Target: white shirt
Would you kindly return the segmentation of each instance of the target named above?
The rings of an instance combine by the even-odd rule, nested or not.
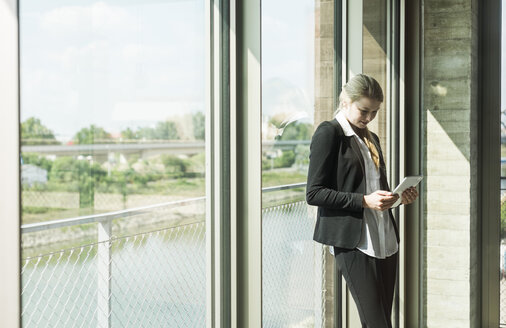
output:
[[[357,249],[370,256],[383,259],[394,254],[398,251],[398,245],[395,233],[395,229],[389,216],[388,210],[383,211],[379,211],[368,208],[364,208],[364,223],[360,240]],[[363,141],[355,132],[341,110],[335,117],[341,126],[346,136],[354,136],[359,145],[362,156],[364,160],[366,185],[366,195],[381,189],[380,184],[380,174],[379,169],[375,166],[368,148]]]

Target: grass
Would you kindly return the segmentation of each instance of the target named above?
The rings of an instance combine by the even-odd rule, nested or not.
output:
[[[31,256],[76,246],[96,241],[96,224],[87,224],[46,231],[47,235],[36,237],[46,239],[48,243],[43,242],[34,248],[23,247],[23,257]],[[138,185],[131,189],[129,187],[130,196],[145,195],[147,201],[156,201],[156,196],[176,196],[180,198],[191,198],[205,195],[205,177],[193,178],[167,179],[148,183],[142,186]],[[81,209],[77,208],[54,208],[41,206],[23,206],[22,220],[23,224],[34,223],[100,213],[105,211],[88,208]],[[302,182],[306,182],[306,175],[291,169],[276,169],[262,172],[262,187],[268,187]],[[292,189],[273,192],[263,193],[262,198],[262,207],[266,208],[304,200],[305,188]],[[115,236],[126,233],[131,234],[140,232],[146,229],[153,230],[167,227],[168,222],[160,222],[151,224],[143,224],[120,228],[121,232],[117,230],[113,232]],[[55,193],[45,193],[44,198],[47,205],[56,204],[61,200],[61,194]],[[76,240],[56,242],[49,241],[52,234],[62,234],[76,236]],[[99,200],[95,199],[96,202],[109,202],[116,201],[122,197],[117,194],[103,194]],[[176,224],[181,221],[196,220],[193,214],[180,214],[183,216],[172,222]]]
[[[95,214],[101,212],[90,208],[83,208],[69,209],[46,207],[37,207],[23,206],[22,213],[22,224],[29,224],[62,219]]]
[[[155,194],[174,195],[188,197],[196,197],[201,196],[205,194],[205,178],[181,178],[179,179],[175,179],[161,180],[153,182],[148,183],[144,190],[140,190],[142,194]]]
[[[291,184],[295,183],[306,182],[307,178],[306,175],[294,170],[289,170],[284,169],[278,170],[266,171],[262,172],[262,183],[263,187],[268,187],[282,185]]]
[[[145,185],[129,185],[127,197],[138,195],[143,195],[147,197],[146,202],[152,196],[177,196],[177,198],[191,198],[205,195],[205,184],[206,182],[204,177],[167,179],[150,182]],[[58,208],[49,206],[45,207],[37,202],[34,207],[30,205],[31,199],[25,198],[26,205],[22,208],[22,224],[35,223],[94,214],[104,212],[104,210],[98,210],[90,208]],[[294,169],[276,169],[262,172],[262,186],[267,187],[304,182],[306,181],[306,175]],[[263,208],[305,199],[304,198],[304,188],[265,193],[262,198],[263,202]],[[53,206],[61,203],[61,195],[41,191],[47,204]],[[106,202],[118,202],[121,197],[117,192],[103,195],[102,198],[95,198],[95,204]],[[123,201],[119,201],[116,205],[110,204],[116,206],[118,210],[124,208]],[[110,199],[105,197],[110,194]]]
[[[54,208],[44,207],[28,206],[24,206],[22,210],[24,214],[44,214],[53,211],[57,211],[60,209]]]

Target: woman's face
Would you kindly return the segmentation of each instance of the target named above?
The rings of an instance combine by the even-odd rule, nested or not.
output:
[[[343,106],[344,113],[348,121],[356,127],[360,129],[364,129],[370,121],[371,122],[375,117],[377,113],[380,108],[381,102],[367,97],[363,97],[354,102],[350,103],[350,101],[345,99]]]

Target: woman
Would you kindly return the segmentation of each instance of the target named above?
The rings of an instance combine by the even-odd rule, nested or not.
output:
[[[368,130],[367,126],[375,117],[383,100],[383,93],[377,81],[368,75],[360,74],[352,78],[342,89],[339,109],[334,120],[323,122],[319,125],[312,138],[306,196],[308,204],[318,206],[318,213],[313,240],[333,247],[336,262],[344,277],[357,306],[362,326],[376,328],[391,327],[391,313],[396,275],[399,236],[396,224],[390,209],[400,196],[391,193],[386,177],[385,165],[378,136]],[[403,192],[401,204],[413,203],[418,196],[416,188],[412,187]]]

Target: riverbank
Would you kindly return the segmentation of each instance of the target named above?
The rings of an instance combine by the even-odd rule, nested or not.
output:
[[[205,221],[205,200],[200,200],[188,205],[182,206],[163,208],[164,207],[147,210],[137,215],[124,218],[114,219],[112,223],[112,234],[113,238],[131,235],[164,229],[169,229],[188,224]],[[22,257],[25,258],[57,251],[62,249],[66,249],[97,242],[98,223],[85,224],[22,234]],[[277,191],[277,192],[264,193],[262,201],[264,208],[271,207],[294,202],[299,201],[304,199],[304,188],[297,188],[297,189]],[[171,200],[180,200],[173,197]],[[164,201],[169,200],[165,196]]]

